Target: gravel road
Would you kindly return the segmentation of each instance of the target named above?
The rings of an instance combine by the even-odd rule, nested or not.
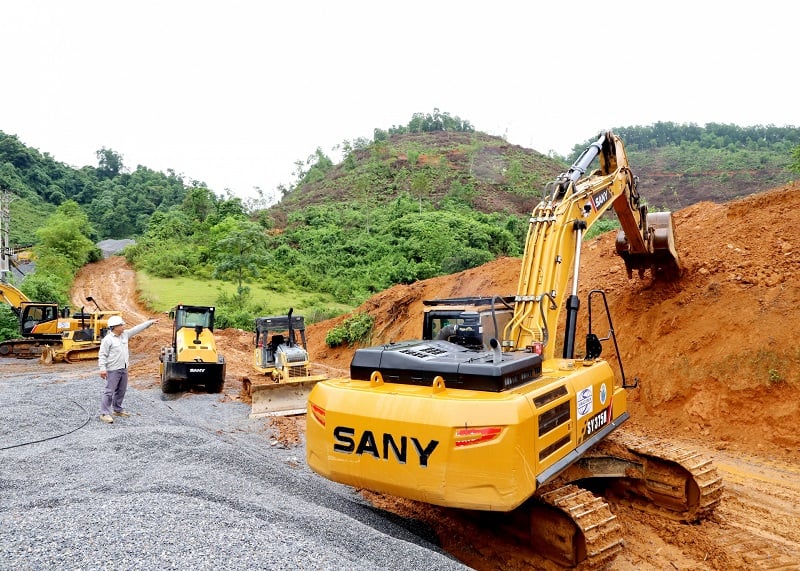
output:
[[[220,401],[220,396],[195,393],[167,397],[158,389],[128,389],[125,406],[133,415],[106,426],[97,415],[102,380],[95,373],[95,364],[58,364],[46,369],[31,361],[0,359],[0,569],[30,570],[53,569],[189,569],[442,570],[468,569],[438,548],[434,534],[425,525],[401,519],[368,505],[354,490],[317,477],[306,467],[303,445],[290,448],[271,438],[268,421],[248,419],[249,405]]]

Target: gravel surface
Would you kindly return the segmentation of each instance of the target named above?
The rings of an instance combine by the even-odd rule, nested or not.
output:
[[[48,369],[11,359],[0,359],[0,569],[30,570],[53,569],[282,569],[343,569],[443,570],[468,569],[435,546],[436,536],[422,523],[401,519],[371,506],[353,490],[318,477],[306,466],[303,446],[288,448],[271,437],[268,420],[249,420],[249,405],[220,401],[220,396],[196,393],[166,396],[158,389],[128,389],[125,406],[133,415],[107,426],[97,418],[102,381],[95,373],[94,364],[60,364]]]

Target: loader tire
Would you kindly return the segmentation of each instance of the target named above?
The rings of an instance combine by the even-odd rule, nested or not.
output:
[[[222,392],[224,384],[224,379],[216,381],[211,381],[206,383],[206,389],[208,393],[218,393]]]
[[[180,392],[181,388],[181,383],[178,381],[161,378],[161,384],[162,392],[165,394],[171,394],[175,393]]]

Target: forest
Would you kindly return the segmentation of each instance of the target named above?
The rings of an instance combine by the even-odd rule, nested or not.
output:
[[[33,245],[41,271],[27,278],[21,288],[31,299],[55,299],[66,303],[71,280],[78,268],[101,255],[95,244],[106,238],[133,238],[137,242],[124,253],[131,264],[152,276],[224,279],[236,284],[237,295],[225,301],[230,313],[247,320],[257,309],[248,298],[248,285],[256,282],[278,291],[304,290],[331,294],[337,301],[355,306],[373,294],[395,285],[463,271],[503,256],[520,256],[523,248],[528,214],[542,196],[544,185],[565,170],[590,141],[575,146],[572,157],[547,156],[475,130],[469,122],[434,109],[434,114],[415,114],[407,125],[375,130],[374,140],[343,141],[344,159],[336,165],[321,149],[295,164],[295,181],[279,189],[282,199],[274,205],[262,199],[248,201],[212,190],[199,180],[188,180],[169,169],[165,174],[140,165],[130,170],[119,152],[104,147],[97,151],[98,165],[73,168],[21,143],[17,136],[0,133],[0,190],[12,193],[10,246]],[[615,130],[625,142],[632,164],[670,169],[679,174],[725,171],[729,176],[720,183],[727,190],[737,172],[775,186],[800,174],[800,129],[793,127],[742,127],[713,124],[703,126],[659,123],[649,126],[622,127]],[[658,201],[677,200],[683,207],[699,198],[664,187]],[[614,227],[613,219],[595,229],[600,232]]]

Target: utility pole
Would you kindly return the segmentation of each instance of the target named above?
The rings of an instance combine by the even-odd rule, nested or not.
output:
[[[12,254],[9,243],[10,215],[10,202],[16,197],[6,189],[0,189],[0,282],[9,283],[10,273],[10,265],[9,261]]]

